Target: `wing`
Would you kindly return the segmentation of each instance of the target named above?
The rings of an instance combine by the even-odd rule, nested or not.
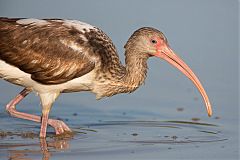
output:
[[[84,35],[84,32],[96,29],[92,26],[78,21],[64,21],[55,19],[55,20],[19,19],[0,18],[0,59],[5,61],[7,63],[17,67],[24,72],[31,74],[31,78],[36,81],[43,84],[59,84],[81,76],[89,72],[94,69],[98,56],[94,53],[89,45],[88,40]]]

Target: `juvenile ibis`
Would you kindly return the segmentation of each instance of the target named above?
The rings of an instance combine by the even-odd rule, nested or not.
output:
[[[45,138],[48,124],[54,128],[57,135],[66,132],[71,132],[70,128],[63,122],[59,120],[48,119],[52,104],[61,93],[86,91],[90,91],[96,95],[96,99],[100,99],[104,97],[109,97],[119,93],[129,93],[135,91],[144,82],[147,72],[147,59],[154,56],[165,60],[178,69],[192,81],[198,89],[202,96],[209,116],[212,116],[212,109],[207,95],[199,80],[193,72],[174,52],[170,47],[166,38],[163,33],[156,29],[149,27],[144,27],[137,30],[131,35],[125,46],[125,67],[120,61],[115,47],[110,38],[100,29],[92,25],[75,20],[47,19],[0,18],[0,78],[17,85],[25,87],[15,98],[6,105],[7,112],[12,116],[41,123],[40,137]],[[42,117],[17,111],[15,107],[20,101],[32,91],[39,95],[42,107]]]

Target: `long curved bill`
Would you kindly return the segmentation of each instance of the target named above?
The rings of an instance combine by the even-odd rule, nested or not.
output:
[[[208,116],[211,116],[212,114],[212,110],[210,102],[208,97],[204,89],[196,75],[193,72],[181,58],[176,55],[168,45],[167,45],[163,47],[162,47],[155,56],[159,57],[165,60],[172,65],[178,69],[192,81],[198,89],[203,98],[207,110]]]

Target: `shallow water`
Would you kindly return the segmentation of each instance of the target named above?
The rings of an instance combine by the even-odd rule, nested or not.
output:
[[[2,111],[0,115],[1,119],[0,134],[0,159],[24,159],[28,160],[35,159],[56,159],[60,160],[81,158],[82,159],[112,159],[113,155],[115,159],[157,159],[161,158],[168,159],[225,159],[237,157],[237,149],[235,145],[233,139],[235,135],[222,124],[221,125],[222,118],[218,116],[211,118],[204,116],[202,121],[201,117],[193,117],[190,119],[185,119],[177,116],[187,114],[188,109],[184,107],[174,108],[171,114],[176,114],[176,119],[172,120],[169,118],[161,118],[160,114],[136,109],[136,113],[127,107],[121,107],[121,109],[102,110],[98,107],[80,107],[72,104],[71,108],[58,104],[51,114],[51,118],[62,119],[74,130],[74,135],[65,135],[60,137],[56,137],[51,127],[48,128],[48,136],[46,141],[38,139],[38,133],[40,128],[39,124],[13,118],[10,118],[8,114]],[[22,111],[26,111],[31,114],[39,111],[38,107],[30,107],[36,103],[24,103],[25,101],[17,107]],[[36,99],[33,95],[29,98]]]
[[[64,137],[54,137],[54,134],[50,132],[46,142],[39,141],[37,132],[38,128],[31,124],[27,125],[20,124],[15,126],[13,131],[2,133],[0,148],[2,153],[1,155],[12,159],[29,158],[29,159],[43,156],[43,159],[63,159],[67,158],[62,155],[69,157],[81,156],[81,158],[95,157],[96,156],[100,159],[110,158],[114,155],[118,160],[129,156],[133,159],[141,157],[142,158],[146,157],[150,154],[154,157],[164,157],[172,152],[182,152],[182,147],[186,150],[195,151],[200,150],[206,146],[214,146],[224,151],[225,144],[228,140],[219,126],[212,124],[182,121],[141,121],[125,120],[123,121],[104,121],[96,123],[83,124],[79,125],[70,125],[71,126],[74,131],[74,135],[67,135]],[[78,120],[74,117],[69,117],[69,124],[71,124],[71,120]],[[30,131],[20,129],[23,127]],[[48,146],[44,148],[44,143]],[[10,125],[7,122],[6,125]],[[209,154],[208,152],[204,154]]]

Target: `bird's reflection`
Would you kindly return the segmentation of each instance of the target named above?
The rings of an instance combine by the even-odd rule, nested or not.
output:
[[[69,142],[72,138],[73,137],[68,137],[60,138],[56,137],[58,138],[52,138],[48,140],[49,139],[39,139],[39,144],[36,144],[36,146],[39,145],[39,150],[30,149],[18,150],[11,150],[9,151],[9,155],[8,160],[20,160],[18,159],[25,160],[31,160],[34,158],[30,157],[35,154],[42,154],[42,160],[50,160],[51,156],[51,150],[68,150],[70,146],[69,143]]]
[[[44,139],[40,139],[40,146],[43,156],[42,155],[42,160],[49,160],[51,156],[51,152],[49,151],[52,147],[53,148],[57,150],[65,150],[69,149],[69,143],[70,137],[66,138],[57,138],[53,141],[51,141],[47,142],[45,138]]]

